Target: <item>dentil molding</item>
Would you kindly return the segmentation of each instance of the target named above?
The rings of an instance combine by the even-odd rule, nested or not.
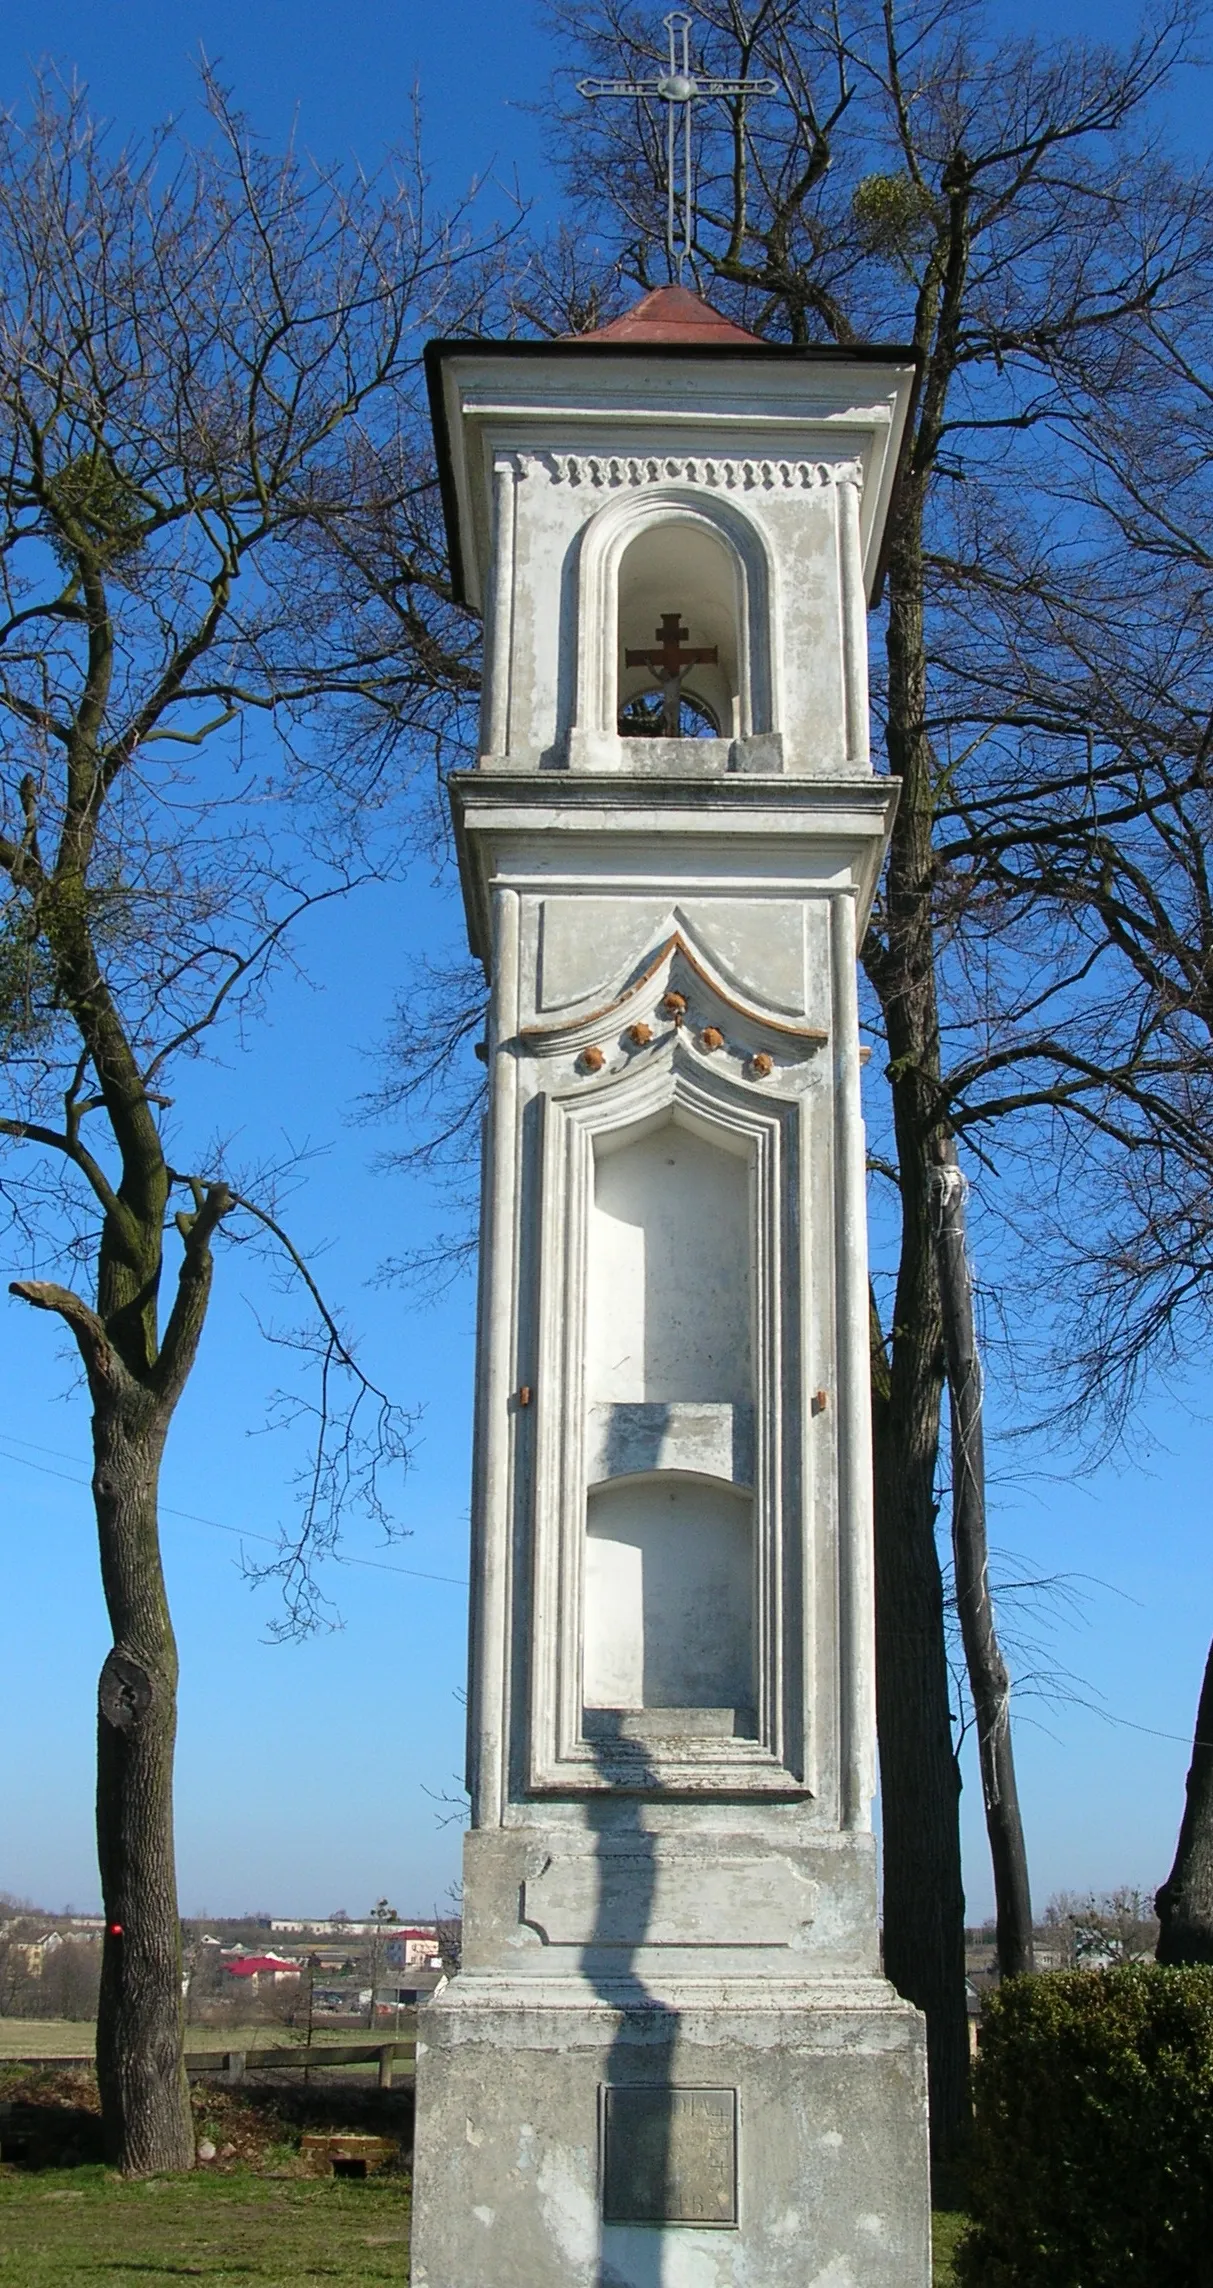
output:
[[[836,484],[851,484],[862,492],[863,470],[859,460],[833,461],[762,457],[729,458],[699,455],[600,455],[549,451],[521,457],[521,472],[524,476],[542,469],[553,483],[604,490],[683,482],[726,491],[747,492],[807,491]]]

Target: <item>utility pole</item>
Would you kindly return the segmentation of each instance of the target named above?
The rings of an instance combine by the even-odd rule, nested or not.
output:
[[[370,1918],[374,1926],[371,1955],[370,1994],[367,2025],[369,2030],[374,2030],[375,1994],[379,1975],[381,1943],[384,1926],[396,1923],[399,1919],[397,1911],[384,1896],[378,1900],[372,1909]]]

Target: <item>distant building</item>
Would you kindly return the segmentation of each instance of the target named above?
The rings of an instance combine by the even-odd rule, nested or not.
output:
[[[356,1920],[340,1917],[314,1919],[298,1918],[271,1918],[266,1926],[275,1934],[309,1937],[323,1936],[332,1937],[364,1937],[373,1935],[381,1926],[372,1920]]]
[[[225,1961],[223,1967],[229,1975],[247,1981],[254,1992],[259,1991],[262,1981],[276,1986],[284,1981],[300,1979],[303,1967],[299,1962],[273,1954],[260,1955],[241,1955],[234,1959]]]
[[[441,1981],[439,1970],[434,1969],[416,1972],[408,1984],[385,1983],[376,1985],[374,1992],[374,2008],[376,2015],[386,2015],[402,2008],[413,2007],[426,2000]],[[365,1985],[358,1993],[357,2003],[360,2014],[366,2012],[371,2004],[371,1988]]]
[[[391,1926],[383,1951],[383,1958],[387,1967],[407,1970],[442,1967],[435,1926]]]
[[[30,1941],[16,1942],[12,1950],[15,1955],[23,1958],[27,1975],[35,1979],[42,1977],[46,1960],[63,1946],[63,1938],[57,1930],[51,1930]]]
[[[266,1925],[273,1934],[303,1937],[373,1938],[377,1934],[387,1934],[389,1945],[401,1939],[420,1947],[428,1942],[429,1954],[437,1954],[436,1926],[395,1923],[381,1924],[373,1919],[355,1920],[342,1917],[318,1918],[271,1918]],[[409,1956],[409,1967],[415,1957]]]
[[[11,1942],[11,1950],[14,1955],[23,1958],[27,1975],[35,1979],[41,1978],[47,1960],[57,1953],[66,1945],[87,1945],[96,1943],[100,1930],[78,1928],[65,1930],[53,1928],[31,1940]]]

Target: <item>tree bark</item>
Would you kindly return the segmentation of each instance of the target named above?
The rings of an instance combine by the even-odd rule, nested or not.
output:
[[[967,2140],[969,2059],[964,1963],[964,1909],[958,1816],[959,1774],[952,1743],[942,1577],[935,1537],[935,1483],[944,1374],[941,1310],[931,1228],[930,1154],[940,1117],[940,1048],[933,920],[935,771],[927,728],[922,539],[925,475],[910,470],[893,518],[888,577],[888,749],[891,772],[902,782],[891,842],[882,921],[864,945],[864,968],[880,1000],[886,1033],[901,1210],[901,1243],[890,1342],[873,1344],[877,1702],[881,1780],[885,1967],[898,1991],[922,2008],[927,2018],[932,2150],[938,2160],[951,2156]]]
[[[874,1401],[877,1712],[881,1783],[884,1968],[896,1989],[926,2015],[932,2152],[936,2161],[951,2158],[967,2137],[969,2064],[964,1961],[964,1906],[958,1824],[959,1777],[950,1731],[950,1683],[945,1652],[943,1583],[934,1539],[938,1407],[930,1375],[895,1342],[903,1354],[891,1374],[881,1344],[874,1344]],[[904,1249],[899,1299],[906,1285],[915,1250]]]
[[[952,1524],[956,1601],[976,1722],[983,1797],[995,1889],[998,1968],[1001,1977],[1017,1976],[1034,1968],[1033,1930],[1027,1856],[1017,1789],[1010,1721],[1010,1678],[998,1640],[988,1575],[982,1375],[974,1321],[971,1274],[966,1241],[965,1187],[951,1138],[939,1139],[934,1177],[935,1246],[951,1412]]]
[[[1213,1964],[1213,1645],[1205,1669],[1197,1714],[1192,1754],[1187,1778],[1185,1807],[1172,1871],[1156,1896],[1155,1905],[1161,1927],[1155,1956],[1160,1963],[1174,1965]]]
[[[102,1233],[99,1285],[128,1354],[124,1358],[101,1316],[71,1290],[46,1281],[13,1282],[11,1293],[64,1319],[80,1347],[93,1403],[93,1489],[103,1587],[113,1640],[98,1686],[97,1837],[105,1923],[97,2036],[97,2070],[106,2156],[128,2176],[191,2169],[196,2156],[184,2051],[181,1936],[176,1893],[172,1790],[178,1662],[161,1561],[158,1528],[158,1480],[165,1439],[197,1350],[210,1290],[212,1233],[232,1203],[226,1186],[197,1187],[195,1213],[177,1218],[184,1244],[175,1300],[161,1344],[155,1345],[154,1299],[161,1260],[149,1245],[149,1221],[116,1204]],[[148,1189],[153,1200],[165,1164],[148,1155]],[[152,1261],[151,1311],[138,1285]]]
[[[172,1792],[178,1662],[159,1553],[157,1521],[157,1478],[170,1412],[130,1387],[94,1404],[94,1482],[103,1582],[114,1642],[98,1679],[97,1836],[105,1925],[97,2035],[97,2067],[107,2158],[129,2176],[193,2168],[195,2143],[183,2054],[182,1962],[175,1871]]]

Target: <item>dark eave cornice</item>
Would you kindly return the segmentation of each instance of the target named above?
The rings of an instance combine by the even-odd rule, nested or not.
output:
[[[454,356],[484,355],[523,362],[545,359],[604,359],[615,362],[667,360],[707,366],[745,362],[814,366],[861,364],[911,366],[915,376],[873,586],[872,604],[880,600],[895,503],[906,454],[912,434],[921,370],[920,354],[910,345],[771,344],[611,341],[579,337],[505,340],[471,336],[433,339],[425,345],[424,359],[454,600],[467,606],[468,600],[459,529],[458,505],[442,375],[445,361]]]

